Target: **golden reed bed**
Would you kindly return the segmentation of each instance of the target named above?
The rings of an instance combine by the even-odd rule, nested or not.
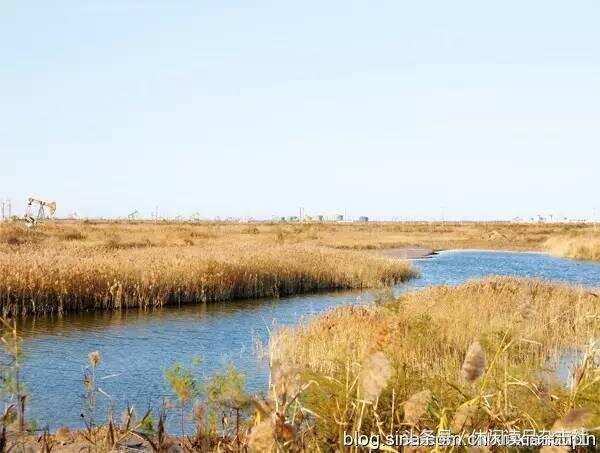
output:
[[[311,430],[313,446],[323,451],[341,449],[344,435],[355,431],[383,436],[404,430],[451,430],[455,433],[470,433],[474,430],[576,429],[587,428],[600,435],[600,291],[519,278],[492,277],[465,283],[457,287],[438,286],[403,294],[400,298],[384,297],[374,306],[337,308],[301,326],[284,328],[272,337],[270,345],[271,363],[287,371],[299,387],[308,384],[300,397],[305,412],[316,414]],[[563,374],[556,373],[562,360]]]
[[[365,288],[391,284],[411,278],[415,274],[408,263],[352,251],[336,250],[314,245],[288,241],[276,234],[271,238],[259,240],[254,232],[224,235],[214,228],[144,226],[140,231],[128,225],[105,229],[85,225],[77,228],[53,225],[33,231],[26,231],[13,226],[3,232],[9,239],[0,250],[0,304],[4,315],[15,314],[20,315],[93,309],[147,308],[198,302],[214,302],[239,299],[283,296],[320,290]]]
[[[189,223],[59,221],[48,222],[30,230],[16,223],[0,223],[0,303],[4,314],[28,314],[92,309],[145,308],[169,304],[280,296],[320,290],[375,287],[408,279],[414,274],[408,264],[375,255],[374,250],[417,245],[431,249],[468,248],[543,250],[575,258],[598,259],[599,236],[592,225],[582,224],[445,223],[382,223],[348,224],[322,223],[302,224],[209,222]]]

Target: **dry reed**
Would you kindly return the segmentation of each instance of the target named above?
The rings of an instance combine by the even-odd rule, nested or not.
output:
[[[397,299],[389,298],[371,307],[346,307],[334,309],[304,325],[280,329],[271,341],[275,356],[293,361],[303,371],[303,376],[317,382],[304,397],[303,401],[318,417],[315,428],[321,446],[334,447],[330,440],[339,438],[340,426],[361,426],[364,433],[381,433],[382,427],[389,427],[385,432],[391,435],[394,426],[418,424],[419,428],[436,430],[445,427],[459,433],[477,429],[549,429],[574,408],[593,414],[594,426],[600,423],[600,371],[595,360],[599,349],[593,348],[581,365],[585,370],[573,387],[554,374],[565,351],[588,350],[590,339],[600,339],[600,305],[592,290],[527,279],[491,277],[466,283],[456,287],[438,286],[403,294]],[[353,406],[348,383],[362,378],[348,364],[367,361],[374,349],[386,355],[393,366],[387,384],[377,396],[377,407],[370,411],[344,409]],[[524,294],[536,294],[528,302],[536,317],[523,321],[520,312]],[[430,400],[423,387],[432,392]]]
[[[555,255],[582,260],[587,260],[600,261],[600,233],[596,232],[591,232],[587,234],[563,235],[549,238],[545,244],[545,248]]]
[[[4,315],[58,312],[92,309],[149,308],[158,306],[198,302],[212,302],[239,299],[283,296],[322,290],[364,288],[392,284],[409,278],[415,274],[408,263],[376,256],[368,256],[355,252],[337,251],[295,244],[285,245],[230,244],[219,243],[200,247],[158,247],[108,251],[102,248],[71,247],[64,249],[47,247],[35,249],[24,248],[8,251],[0,251],[0,304]]]

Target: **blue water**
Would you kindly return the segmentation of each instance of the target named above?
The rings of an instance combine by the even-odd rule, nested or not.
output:
[[[153,312],[91,313],[30,320],[23,327],[25,357],[23,371],[31,395],[28,408],[29,417],[36,419],[39,426],[53,429],[62,425],[77,427],[82,425],[81,417],[83,389],[82,374],[89,352],[98,350],[102,358],[98,373],[100,386],[112,399],[117,415],[127,402],[133,404],[140,414],[150,405],[156,408],[163,396],[170,395],[164,383],[164,369],[177,361],[188,364],[198,355],[203,360],[196,372],[200,380],[231,362],[246,375],[248,389],[254,392],[265,388],[267,376],[265,365],[258,361],[255,354],[256,341],[266,342],[270,330],[284,324],[294,324],[335,306],[345,304],[368,303],[376,293],[367,291],[303,295],[288,298],[231,302],[220,304],[202,304],[177,308],[168,308]],[[468,279],[491,275],[508,275],[534,277],[583,285],[600,287],[600,264],[563,259],[536,253],[469,251],[447,251],[430,258],[413,261],[421,273],[420,277],[397,287],[397,291],[437,284],[458,284]],[[101,397],[99,413],[104,413],[108,398]]]
[[[469,279],[491,275],[499,275],[531,277],[554,281],[561,281],[579,285],[600,287],[600,264],[595,262],[573,260],[550,256],[539,252],[513,252],[469,250],[465,251],[447,251],[441,252],[433,258],[418,260],[414,262],[422,271],[421,278],[411,281],[409,285],[419,287],[442,283],[447,284],[459,284]]]

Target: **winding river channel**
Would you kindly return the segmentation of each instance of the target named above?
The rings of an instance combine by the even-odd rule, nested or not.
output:
[[[80,416],[83,405],[82,371],[90,351],[98,350],[103,358],[98,372],[100,387],[113,399],[117,415],[126,403],[131,403],[141,413],[149,404],[156,407],[168,391],[163,378],[164,369],[177,361],[188,364],[198,355],[202,361],[198,369],[199,377],[207,376],[230,362],[245,373],[249,390],[260,390],[265,387],[267,376],[266,367],[257,360],[255,350],[256,341],[266,342],[270,328],[284,324],[295,324],[337,305],[367,303],[375,296],[371,291],[312,294],[285,298],[230,302],[221,304],[204,304],[146,312],[133,311],[112,313],[98,312],[28,320],[22,324],[24,355],[23,373],[29,392],[28,416],[36,420],[39,426],[54,429],[62,425],[77,427],[82,425]],[[558,258],[539,253],[473,251],[447,251],[426,259],[415,260],[414,264],[420,271],[420,277],[397,287],[396,291],[436,284],[458,284],[468,279],[494,274],[534,277],[600,288],[600,264]]]

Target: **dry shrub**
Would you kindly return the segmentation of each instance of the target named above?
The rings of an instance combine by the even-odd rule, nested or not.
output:
[[[254,222],[250,224],[242,224],[235,222],[202,222],[162,221],[158,223],[145,221],[130,222],[121,221],[85,220],[48,222],[38,225],[35,229],[42,229],[47,237],[57,237],[60,241],[62,235],[72,229],[81,230],[85,237],[70,239],[93,247],[105,241],[111,232],[121,237],[124,243],[141,244],[146,237],[154,244],[169,246],[181,246],[204,245],[205,240],[243,243],[261,243],[272,246],[274,235],[276,243],[309,243],[339,249],[372,250],[417,245],[431,249],[464,248],[480,248],[530,250],[548,250],[547,241],[554,237],[580,237],[586,239],[582,243],[587,246],[588,239],[598,239],[599,235],[590,224],[546,224],[499,222],[405,222],[356,224],[348,223],[286,223]],[[254,234],[256,229],[269,234]]]

